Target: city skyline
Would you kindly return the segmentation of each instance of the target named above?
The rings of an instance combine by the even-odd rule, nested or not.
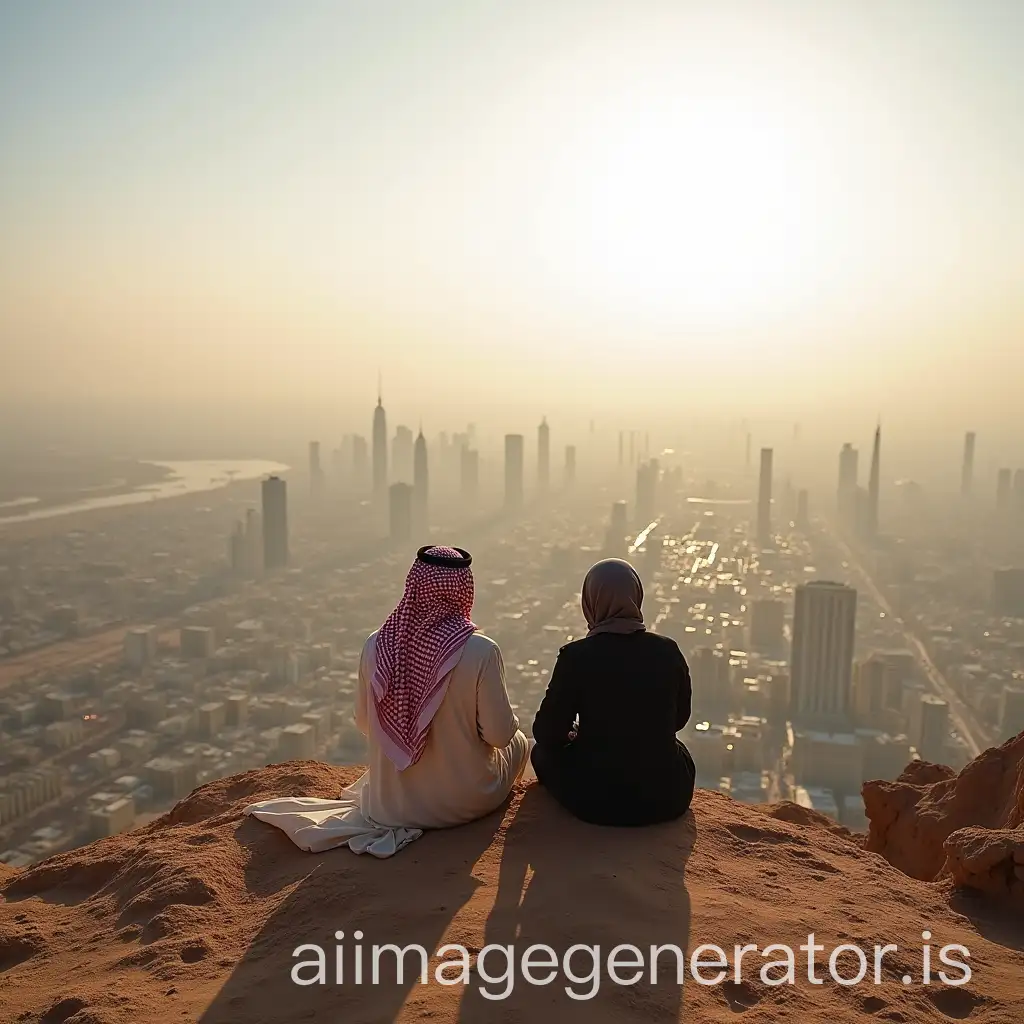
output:
[[[528,394],[533,417],[562,405],[582,417],[610,403],[624,416],[673,403],[676,373],[713,373],[724,350],[746,368],[730,389],[750,415],[834,419],[866,400],[892,430],[903,420],[921,434],[941,427],[952,404],[991,442],[1013,436],[1014,381],[1024,375],[1020,278],[1024,185],[1017,172],[1024,134],[1014,113],[1024,92],[1024,74],[1008,41],[1024,29],[1024,12],[991,2],[946,4],[940,17],[915,0],[884,16],[852,1],[822,6],[786,0],[770,16],[755,2],[739,3],[740,16],[649,0],[643,17],[568,0],[468,15],[454,4],[439,3],[424,43],[425,21],[389,1],[366,11],[314,7],[283,21],[272,4],[239,16],[235,0],[214,8],[189,1],[164,12],[105,0],[88,12],[60,11],[47,1],[4,11],[0,41],[4,95],[0,139],[11,158],[0,199],[7,229],[0,244],[0,332],[10,356],[1,386],[7,409],[60,421],[85,402],[94,421],[136,410],[182,423],[255,420],[270,400],[294,416],[358,403],[362,379],[380,365],[405,367],[408,379],[389,383],[390,400],[432,420],[472,402],[461,389],[435,398],[418,386],[442,363],[480,362],[473,390],[490,410]],[[619,385],[619,352],[664,369],[627,393]],[[713,394],[693,388],[686,402],[700,416],[716,409]],[[528,39],[547,37],[550,59],[538,60]]]

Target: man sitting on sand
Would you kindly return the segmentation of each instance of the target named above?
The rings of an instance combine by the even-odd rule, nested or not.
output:
[[[354,851],[388,858],[428,829],[456,826],[487,815],[502,804],[529,761],[530,742],[521,731],[506,690],[499,646],[477,630],[471,619],[474,585],[469,552],[452,547],[423,547],[408,574],[403,597],[381,627],[366,640],[362,651],[355,708],[357,725],[368,739],[368,770],[336,800],[288,796],[250,805],[245,812],[284,830],[298,847],[314,853],[345,845]]]
[[[530,745],[511,706],[505,684],[503,662],[498,645],[477,630],[470,617],[475,596],[470,553],[451,547],[422,547],[407,577],[404,596],[380,629],[369,637],[362,651],[356,700],[356,723],[369,740],[369,768],[364,779],[363,810],[376,822],[401,827],[434,828],[458,825],[486,815],[500,806],[527,765]]]

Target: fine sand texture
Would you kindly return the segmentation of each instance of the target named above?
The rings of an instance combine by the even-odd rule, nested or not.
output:
[[[341,850],[315,855],[297,850],[283,833],[241,813],[251,801],[282,795],[334,796],[360,772],[312,762],[290,762],[209,783],[152,823],[18,871],[0,870],[0,1021],[80,1024],[342,1022],[426,1021],[439,1024],[702,1021],[736,1024],[831,1024],[870,1020],[909,1024],[963,1020],[981,1024],[1024,1023],[1024,930],[991,895],[958,886],[949,870],[932,880],[911,877],[827,819],[787,804],[758,809],[700,790],[690,814],[676,823],[640,830],[597,829],[570,818],[535,781],[521,784],[503,810],[469,826],[426,834],[388,861]],[[603,977],[591,1000],[570,999],[562,969],[548,986],[528,985],[517,965],[514,989],[502,1000],[487,1000],[482,991],[501,992],[504,962],[496,957],[467,975],[470,983],[447,986],[435,982],[436,952],[445,943],[460,943],[473,955],[487,944],[513,945],[517,964],[530,944],[547,944],[560,956],[573,944],[599,945]],[[650,945],[674,945],[691,952],[705,942],[724,947],[731,977],[720,985],[678,984],[673,954],[660,960],[657,984],[648,978]],[[762,949],[772,943],[805,944],[810,931],[826,951],[817,953],[817,985],[807,978],[806,953],[797,953],[795,985],[772,986],[761,979]],[[428,985],[420,984],[416,956],[406,959],[409,974],[399,984],[392,956],[385,958],[378,985],[369,983],[369,948],[387,943],[422,945],[431,955]],[[922,984],[924,945],[931,947],[932,965],[958,980],[963,974],[938,962],[938,949],[948,944],[967,946],[972,977],[966,985]],[[870,965],[866,981],[846,987],[829,978],[827,955],[843,942],[865,949]],[[648,958],[643,979],[632,985],[615,985],[604,965],[613,946],[634,943]],[[326,949],[326,983],[302,987],[292,982],[293,949],[313,943]],[[355,945],[363,945],[367,964],[363,985],[353,982]],[[873,984],[875,946],[898,945],[882,958],[881,985]],[[858,962],[849,950],[836,961],[843,977],[855,975]],[[757,945],[742,958],[740,981],[735,981],[735,945]],[[592,961],[582,956],[570,968],[585,979]],[[336,951],[340,946],[344,975],[337,984]]]

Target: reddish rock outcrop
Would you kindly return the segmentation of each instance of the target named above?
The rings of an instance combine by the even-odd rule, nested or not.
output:
[[[948,875],[958,887],[978,890],[1024,910],[1024,829],[1000,830],[965,828],[952,833],[944,843],[946,859],[941,875]]]
[[[956,775],[949,767],[921,762],[912,763],[895,782],[867,782],[862,791],[870,825],[865,849],[881,854],[892,864],[914,878],[931,881],[942,873],[948,854],[945,843],[954,833],[966,829],[1014,830],[1024,825],[1024,732],[1000,747],[988,749]],[[963,850],[974,850],[977,844],[971,840]]]

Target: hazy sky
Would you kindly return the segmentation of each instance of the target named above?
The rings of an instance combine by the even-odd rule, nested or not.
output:
[[[1018,427],[1024,340],[1024,5],[1016,0],[876,0],[716,3],[520,0],[516,3],[246,0],[74,2],[0,2],[0,397],[251,405],[271,394],[365,416],[381,365],[390,402],[415,417],[523,404],[536,411],[560,397],[581,409],[735,402],[736,414],[856,406],[867,416],[934,418],[1007,433]]]

